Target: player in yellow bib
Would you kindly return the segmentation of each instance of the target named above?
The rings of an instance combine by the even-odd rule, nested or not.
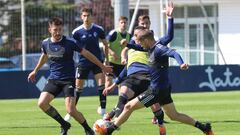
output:
[[[121,44],[120,46],[120,41],[123,39],[130,41],[132,35],[127,32],[127,28],[128,24],[127,25],[128,19],[128,18],[124,16],[120,16],[119,20],[118,27],[117,29],[112,29],[114,30],[110,31],[107,37],[107,39],[109,43],[109,56],[108,54],[109,61],[109,65],[113,67],[113,74],[106,76],[106,80],[105,87],[109,87],[112,83],[113,76],[114,77],[115,77],[119,76],[120,72],[124,69],[125,64],[120,62],[122,62],[121,57],[121,53],[124,47]]]

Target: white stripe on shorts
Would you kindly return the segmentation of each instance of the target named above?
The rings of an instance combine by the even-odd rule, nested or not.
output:
[[[154,96],[152,95],[147,96],[149,97],[144,98],[141,102],[144,104],[145,104],[154,98]]]

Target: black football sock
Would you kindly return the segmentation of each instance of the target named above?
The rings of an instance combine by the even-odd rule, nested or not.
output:
[[[82,127],[87,131],[88,131],[92,130],[88,124],[86,120],[82,123],[81,122]]]
[[[211,125],[209,123],[205,124],[202,123],[198,121],[196,121],[195,126],[196,127],[202,131],[203,132],[204,132],[211,129]]]
[[[122,112],[126,103],[128,102],[128,98],[126,94],[123,94],[119,96],[118,104],[117,105],[115,109],[116,109],[115,112],[115,117],[118,117]]]
[[[54,107],[50,106],[50,107],[45,113],[54,119],[59,123],[62,125],[65,125],[66,123],[66,122],[57,111]]]
[[[111,126],[107,128],[107,135],[111,135],[113,131],[117,130],[119,128],[114,124],[111,125]]]
[[[103,84],[102,86],[100,86],[98,87],[98,91],[100,103],[101,108],[104,109],[106,108],[106,95],[105,97],[102,93],[105,87],[104,86]]]
[[[163,113],[162,109],[159,110],[155,112],[153,112],[155,117],[157,118],[159,126],[160,125],[162,125],[164,120],[164,111]]]

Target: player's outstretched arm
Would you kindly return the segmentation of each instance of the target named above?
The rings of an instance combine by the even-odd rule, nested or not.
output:
[[[85,49],[83,48],[81,52],[81,54],[85,57],[90,61],[100,67],[103,71],[103,72],[108,73],[112,73],[112,68],[109,66],[102,65],[104,64],[98,60],[94,55]]]
[[[35,77],[37,73],[43,65],[44,64],[45,64],[48,59],[48,56],[46,54],[42,53],[35,68],[34,69],[28,76],[28,81],[35,82]]]
[[[104,89],[102,93],[103,93],[103,95],[107,96],[108,94],[109,93],[113,91],[117,86],[116,82],[115,84],[114,82],[112,85]]]

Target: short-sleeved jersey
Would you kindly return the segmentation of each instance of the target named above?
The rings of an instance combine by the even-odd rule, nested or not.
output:
[[[82,48],[79,47],[74,40],[63,36],[60,42],[52,42],[50,38],[48,38],[42,41],[42,53],[48,55],[50,67],[50,72],[49,79],[58,80],[64,80],[66,79],[75,78],[75,70],[73,56],[74,51],[82,52]]]
[[[89,29],[85,29],[82,25],[74,29],[72,33],[73,37],[77,42],[77,43],[80,47],[84,48],[89,51],[93,54],[101,61],[103,61],[103,57],[102,53],[100,49],[99,43],[99,39],[105,39],[105,34],[104,30],[101,26],[94,24],[93,23]],[[83,67],[88,66],[90,66],[95,65],[84,57],[85,56],[79,55],[79,56],[79,65]]]

